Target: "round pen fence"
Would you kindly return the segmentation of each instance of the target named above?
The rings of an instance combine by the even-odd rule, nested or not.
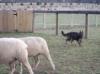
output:
[[[58,16],[58,22],[57,21],[56,17],[57,19],[56,13],[35,13],[34,16],[35,14],[34,23],[34,32],[36,33],[40,33],[53,34],[55,35],[57,30],[56,29],[58,28],[58,34],[61,34],[61,30],[64,30],[66,32],[74,31],[78,31],[83,30],[85,33],[87,29],[86,28],[90,29],[89,30],[94,28],[95,29],[100,26],[100,20],[99,22],[100,16],[99,14],[88,14],[88,17],[86,17],[86,14],[80,14],[70,13],[66,13],[62,14],[64,13],[59,13]],[[89,24],[88,25],[88,26],[85,25]],[[58,23],[58,27],[57,26]]]

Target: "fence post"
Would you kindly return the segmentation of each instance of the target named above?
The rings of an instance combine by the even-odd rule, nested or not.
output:
[[[88,37],[88,13],[86,13],[85,16],[85,39],[89,38]]]
[[[58,12],[56,12],[56,35],[58,35]]]

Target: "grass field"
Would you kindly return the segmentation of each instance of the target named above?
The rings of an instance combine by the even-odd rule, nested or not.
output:
[[[31,33],[2,33],[1,32],[0,37],[16,37],[33,36],[39,36],[44,37],[47,41],[51,55],[54,62],[56,66],[56,70],[54,71],[52,71],[52,69],[49,63],[46,59],[41,56],[40,59],[41,59],[41,63],[39,64],[38,69],[34,71],[35,73],[36,74],[100,74],[100,29],[98,28],[94,28],[96,29],[90,29],[89,32],[89,38],[87,40],[83,39],[83,42],[81,47],[79,47],[77,43],[74,42],[73,44],[68,43],[66,46],[65,42],[64,37],[63,38],[60,34],[59,36],[51,35],[40,33],[35,34]],[[5,69],[8,67],[4,65],[0,65],[0,74],[6,74],[9,72]],[[26,69],[24,69],[24,73],[22,74],[28,74]],[[18,66],[18,70],[19,72],[19,68]],[[31,60],[30,61],[32,64]]]

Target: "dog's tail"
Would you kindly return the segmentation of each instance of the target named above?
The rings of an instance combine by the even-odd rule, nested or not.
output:
[[[67,35],[63,32],[65,31],[61,31],[61,33],[64,37],[65,36]]]

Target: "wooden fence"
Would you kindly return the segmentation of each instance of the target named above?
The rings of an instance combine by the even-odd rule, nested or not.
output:
[[[0,32],[32,32],[33,30],[33,15],[32,11],[22,10],[18,10],[14,11],[10,10],[1,10],[0,13]]]

